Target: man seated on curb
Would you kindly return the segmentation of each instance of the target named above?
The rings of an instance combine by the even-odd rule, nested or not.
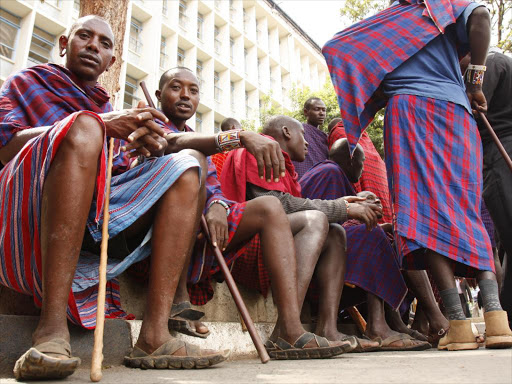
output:
[[[208,159],[208,174],[206,178],[207,198],[204,211],[213,244],[223,252],[228,265],[236,264],[232,274],[238,282],[264,291],[268,290],[268,275],[256,279],[259,270],[267,269],[272,277],[271,281],[274,300],[277,304],[279,317],[274,332],[280,336],[279,350],[271,351],[271,357],[281,359],[296,358],[326,358],[342,353],[350,347],[349,343],[332,342],[305,331],[300,322],[300,311],[297,296],[297,283],[294,272],[295,258],[293,240],[287,218],[278,200],[272,197],[261,197],[246,203],[236,203],[227,199],[222,195],[213,163]],[[183,271],[174,301],[170,324],[178,327],[177,331],[181,331],[198,336],[204,336],[208,330],[200,322],[188,323],[196,319],[197,311],[190,308],[190,298],[194,304],[203,305],[214,295],[209,281],[220,271],[212,249],[208,247],[203,239],[196,242],[189,273],[190,297],[187,288],[187,270]],[[175,68],[165,72],[161,78],[159,88],[156,95],[161,104],[162,110],[169,120],[166,128],[173,132],[181,132],[182,139],[193,135],[185,122],[195,114],[199,101],[199,83],[195,75],[187,68]],[[263,137],[251,131],[232,130],[217,134],[218,149],[223,151],[233,147],[237,137],[249,137],[255,140]],[[239,272],[242,267],[246,270],[245,274]]]
[[[353,284],[367,292],[368,322],[365,335],[372,340],[382,339],[381,350],[419,350],[431,347],[427,342],[415,340],[406,333],[396,332],[389,327],[384,316],[384,301],[396,311],[408,291],[401,273],[397,256],[381,226],[369,231],[359,222],[353,220],[343,224],[347,235],[347,270],[345,278],[346,282]],[[317,164],[306,173],[300,181],[303,198],[333,200],[349,195],[356,195],[351,183],[357,183],[363,171],[365,160],[365,154],[361,146],[357,145],[351,158],[347,139],[340,139],[333,144],[329,152],[329,160]],[[368,200],[380,206],[382,202],[371,192],[364,191],[357,196],[366,195]]]
[[[81,361],[71,355],[66,315],[74,323],[89,329],[95,327],[98,280],[98,256],[92,255],[101,239],[106,168],[106,136],[117,138],[110,202],[110,218],[111,256],[107,270],[107,293],[105,310],[107,317],[126,317],[119,304],[118,286],[114,278],[129,266],[151,254],[148,295],[141,332],[132,356],[132,365],[154,368],[154,361],[159,360],[158,368],[202,367],[224,361],[225,353],[201,350],[171,337],[167,327],[168,316],[178,281],[194,238],[205,193],[199,177],[200,162],[206,162],[199,152],[179,153],[152,159],[132,170],[128,170],[129,156],[161,153],[165,148],[164,131],[153,119],[167,119],[160,111],[145,107],[113,113],[108,94],[97,82],[98,77],[114,63],[112,30],[106,21],[96,16],[87,16],[74,23],[68,35],[59,38],[61,56],[66,55],[66,66],[50,64],[31,67],[9,77],[0,89],[0,159],[4,166],[0,173],[0,187],[4,201],[9,202],[0,212],[0,262],[0,283],[19,292],[34,296],[34,303],[41,308],[41,317],[32,337],[33,347],[17,361],[14,372],[17,379],[52,379],[65,377],[73,373]],[[210,137],[210,145],[214,147],[214,138]]]
[[[377,215],[381,213],[381,208],[374,204],[359,204],[353,202],[364,198],[347,197],[332,201],[303,199],[294,168],[290,160],[303,161],[307,150],[307,143],[304,139],[302,126],[297,120],[284,116],[275,116],[269,120],[263,129],[263,133],[275,139],[283,151],[287,164],[287,174],[280,183],[262,180],[257,176],[253,158],[243,150],[237,150],[229,154],[225,164],[225,170],[221,178],[221,184],[224,195],[236,201],[252,200],[261,196],[275,196],[280,200],[289,218],[294,235],[297,260],[300,305],[302,305],[314,272],[319,290],[319,319],[316,331],[331,340],[345,340],[349,338],[337,331],[337,321],[338,309],[344,282],[345,268],[340,261],[345,253],[345,241],[332,245],[331,242],[344,234],[339,224],[351,218],[364,219],[369,229],[377,226]],[[329,228],[326,242],[314,233],[320,227]],[[366,347],[377,347],[378,343],[360,341]],[[351,338],[351,343],[357,341]]]

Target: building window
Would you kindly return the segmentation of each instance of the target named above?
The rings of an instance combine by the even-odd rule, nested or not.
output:
[[[219,11],[220,9],[220,0],[214,0],[214,3],[215,9]]]
[[[230,19],[232,23],[235,19],[236,15],[236,10],[234,6],[234,1],[232,0],[229,1],[230,9]]]
[[[222,95],[222,91],[220,85],[220,78],[219,73],[215,71],[214,74],[214,100],[218,102],[221,100]]]
[[[187,27],[188,21],[188,16],[186,15],[187,9],[187,0],[180,0],[179,3],[179,26],[185,29]]]
[[[160,68],[164,68],[163,69],[167,68],[168,62],[168,56],[166,53],[166,38],[162,36],[161,38],[160,53]]]
[[[18,32],[20,28],[20,18],[11,14],[8,12],[0,8],[0,34],[1,38],[0,43],[0,55],[13,60],[17,40]]]
[[[201,132],[202,128],[202,121],[203,123],[202,117],[203,119],[202,113],[196,112],[195,127],[196,132]]]
[[[215,26],[214,29],[214,47],[215,53],[216,55],[220,55],[222,46],[222,43],[220,39],[220,31],[219,27]]]
[[[199,84],[200,93],[202,94],[203,90],[203,76],[202,78],[203,70],[203,62],[199,60],[197,60],[196,65],[196,74]]]
[[[231,111],[235,111],[235,84],[234,82],[230,82],[230,95],[231,107]]]
[[[131,20],[130,26],[129,49],[134,52],[139,53],[141,52],[142,48],[142,23],[133,17]]]
[[[179,48],[178,47],[177,54],[177,66],[184,67],[185,65],[185,52],[183,49]]]
[[[80,0],[74,0],[74,2],[73,6],[74,10],[78,11],[79,13],[80,9]]]
[[[203,15],[200,13],[198,13],[197,22],[197,39],[202,40],[203,38],[203,21],[204,23]]]
[[[168,0],[162,0],[162,14],[165,16],[167,16],[168,6]]]
[[[230,60],[231,64],[234,64],[234,59],[235,43],[234,39],[230,37]]]
[[[45,3],[49,4],[57,8],[60,8],[60,0],[46,0]]]
[[[125,88],[124,95],[124,101],[123,106],[125,109],[129,109],[137,106],[137,104],[139,100],[140,99],[136,97],[137,86],[138,88],[137,80],[127,75],[126,78]]]
[[[249,94],[246,90],[245,92],[245,98],[246,114],[246,118],[249,118],[251,110],[251,108],[249,106]]]
[[[220,122],[216,121],[215,120],[214,127],[214,133],[216,133],[220,132],[221,128],[220,130]]]
[[[244,64],[245,74],[248,75],[249,71],[249,61],[248,52],[246,48],[244,48]]]
[[[28,61],[33,65],[46,63],[54,60],[52,58],[51,52],[55,44],[55,36],[50,34],[43,30],[39,28],[34,26],[34,30],[33,33],[28,57]]]
[[[249,16],[244,7],[243,12],[243,21],[244,33],[247,34],[249,30],[249,26],[250,22]]]

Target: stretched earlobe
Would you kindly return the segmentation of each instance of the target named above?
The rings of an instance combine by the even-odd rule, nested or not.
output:
[[[64,57],[65,56],[67,52],[66,48],[62,49],[59,55],[60,57]]]

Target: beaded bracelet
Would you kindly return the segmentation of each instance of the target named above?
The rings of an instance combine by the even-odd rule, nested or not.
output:
[[[240,134],[241,130],[228,130],[230,131],[220,132],[215,136],[215,140],[217,148],[219,152],[227,152],[242,147],[240,139]]]
[[[469,64],[465,72],[464,77],[465,81],[468,83],[475,85],[482,85],[484,77],[484,74],[486,70],[486,66],[484,65],[477,65]]]
[[[208,210],[210,209],[213,204],[220,204],[222,207],[226,209],[226,214],[228,217],[231,211],[229,206],[226,202],[217,199],[217,200],[212,200],[208,206]]]

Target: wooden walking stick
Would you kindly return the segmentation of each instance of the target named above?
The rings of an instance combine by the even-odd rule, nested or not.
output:
[[[93,348],[90,378],[92,382],[99,382],[102,377],[103,343],[105,312],[106,280],[106,271],[108,254],[107,254],[109,234],[108,235],[109,211],[109,205],[111,185],[113,155],[114,139],[110,138],[108,154],[106,185],[106,193],[104,201],[104,209],[102,231],[101,251],[100,255],[99,276],[99,284],[97,300],[97,305],[96,326],[94,334],[94,344]]]
[[[479,113],[479,115],[490,134],[497,147],[511,171],[512,171],[512,161],[499,139],[494,131],[485,115],[482,112],[477,109]]]
[[[209,246],[211,247],[214,252],[217,261],[223,274],[230,292],[241,315],[247,327],[247,329],[258,353],[262,363],[267,363],[270,358],[256,329],[235,282],[219,248],[213,246],[205,217],[202,214],[200,224]],[[151,108],[155,108],[154,104],[144,81],[141,81],[140,85],[147,100],[148,104]]]

